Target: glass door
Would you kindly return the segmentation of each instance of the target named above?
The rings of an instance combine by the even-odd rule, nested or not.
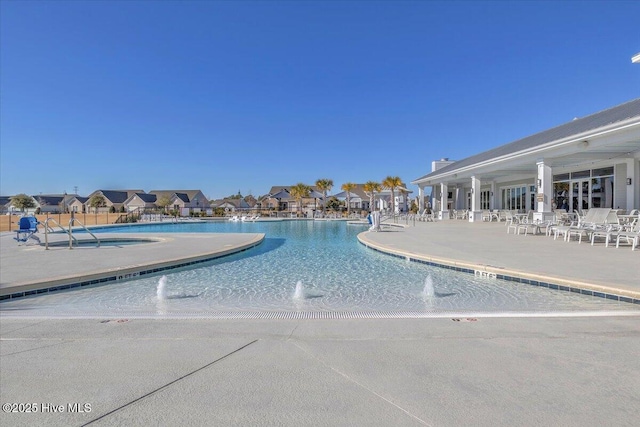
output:
[[[570,206],[573,212],[581,212],[585,210],[589,209],[590,205],[589,200],[589,187],[590,185],[589,180],[582,180],[578,181],[572,181],[572,198]]]
[[[613,208],[613,192],[614,188],[613,181],[613,177],[599,177],[591,179],[591,207],[596,208]]]

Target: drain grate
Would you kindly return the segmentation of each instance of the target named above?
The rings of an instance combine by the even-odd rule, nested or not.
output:
[[[316,312],[308,311],[302,312],[274,311],[220,311],[176,313],[161,314],[149,312],[134,312],[120,313],[117,317],[104,313],[62,313],[37,315],[21,314],[9,312],[0,312],[0,319],[97,319],[101,323],[124,323],[136,319],[159,319],[178,320],[199,319],[222,320],[290,320],[355,319],[434,319],[438,318],[469,322],[476,321],[481,318],[527,318],[590,317],[629,316],[640,317],[640,311],[540,311],[466,311],[437,311],[372,311]]]

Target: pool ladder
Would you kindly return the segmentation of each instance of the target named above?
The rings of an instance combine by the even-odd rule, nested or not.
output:
[[[72,227],[74,223],[78,223],[81,227],[95,239],[97,244],[96,247],[100,247],[100,240],[81,222],[75,218],[72,217],[69,222],[69,226],[68,230],[63,227],[53,218],[49,218],[44,222],[45,234],[45,249],[48,250],[49,248],[48,239],[48,235],[49,231],[54,232],[53,228],[49,226],[49,222],[53,221],[61,230],[69,235],[69,249],[73,249],[74,242],[78,244],[77,239],[73,235]]]

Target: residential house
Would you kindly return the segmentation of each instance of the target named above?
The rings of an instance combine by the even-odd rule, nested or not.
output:
[[[256,205],[252,206],[246,201],[242,198],[227,198],[216,200],[211,202],[211,206],[214,208],[223,208],[226,213],[231,213],[241,211],[247,211],[253,209]]]
[[[153,190],[148,193],[156,195],[158,200],[164,197],[168,197],[171,201],[170,208],[179,211],[182,216],[187,216],[192,212],[197,212],[208,211],[210,214],[210,203],[206,196],[199,190]]]
[[[364,190],[364,184],[356,184],[355,188],[350,191],[351,195],[349,201],[351,210],[363,210],[368,211],[372,210],[371,203],[371,197],[370,193]],[[410,199],[409,195],[413,192],[403,187],[394,189],[395,206],[397,213],[409,211],[410,206]],[[381,191],[374,194],[374,205],[379,209],[383,211],[391,208],[391,190],[383,188]],[[345,190],[332,196],[342,200],[347,201],[347,195]]]
[[[36,210],[43,214],[48,213],[63,213],[68,211],[68,205],[71,200],[78,195],[70,195],[66,194],[54,194],[46,195],[42,194],[33,196],[32,197],[36,202]]]
[[[11,201],[11,197],[9,196],[0,196],[0,213],[5,214],[9,212],[11,212],[17,209],[12,209],[13,207]]]
[[[69,199],[67,204],[67,208],[69,212],[80,213],[86,213],[89,208],[88,203],[89,198],[75,195]]]
[[[88,196],[86,212],[96,211],[90,205],[92,197],[96,195],[100,195],[104,197],[105,203],[103,207],[98,208],[98,212],[108,212],[110,211],[121,212],[125,210],[124,203],[129,197],[137,193],[144,193],[144,190],[96,190]]]
[[[157,194],[141,193],[135,193],[127,198],[124,203],[125,208],[127,212],[130,212],[138,210],[143,210],[156,209],[157,207],[155,203],[157,199]]]
[[[310,197],[301,199],[302,209],[299,209],[297,200],[293,199],[290,194],[290,189],[294,186],[272,186],[268,194],[261,197],[258,203],[260,204],[262,209],[272,209],[282,211],[289,211],[293,213],[302,211],[306,214],[317,210],[322,209],[322,194],[318,190],[316,186],[309,186],[311,190]]]

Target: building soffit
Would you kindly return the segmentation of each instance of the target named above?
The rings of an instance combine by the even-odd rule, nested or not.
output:
[[[540,160],[544,160],[549,166],[557,168],[563,167],[586,168],[593,163],[621,158],[639,156],[640,150],[640,116],[627,120],[529,148],[458,167],[455,162],[443,171],[437,171],[411,182],[412,184],[425,186],[434,185],[445,182],[449,185],[468,184],[471,176],[479,176],[484,182],[511,176],[531,176],[537,173],[536,163]]]

